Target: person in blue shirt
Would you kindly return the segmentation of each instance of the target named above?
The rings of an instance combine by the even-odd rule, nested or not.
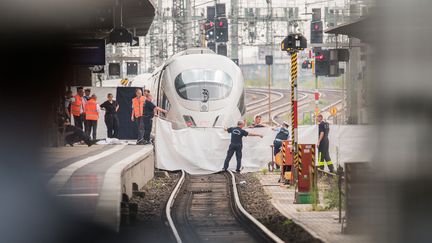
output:
[[[289,123],[285,121],[284,121],[282,126],[280,127],[279,127],[271,129],[277,132],[277,134],[273,142],[273,148],[274,156],[275,156],[280,152],[284,141],[288,140],[290,136],[289,135]],[[277,163],[276,165],[276,169],[278,170],[281,168],[280,167]],[[274,169],[274,166],[275,164],[272,160],[272,169]]]
[[[226,132],[231,133],[231,141],[224,164],[222,171],[227,171],[229,165],[229,161],[230,161],[235,151],[237,161],[236,172],[239,173],[241,169],[242,147],[243,146],[242,142],[242,138],[248,136],[258,136],[262,138],[263,136],[264,135],[257,134],[243,130],[244,125],[245,125],[244,121],[238,121],[237,127],[224,128]]]
[[[282,142],[289,139],[289,129],[288,131],[289,126],[288,122],[284,121],[282,127],[274,128],[273,130],[277,132],[277,134],[275,138],[273,143],[274,147],[274,155],[275,155],[280,152],[282,146]]]

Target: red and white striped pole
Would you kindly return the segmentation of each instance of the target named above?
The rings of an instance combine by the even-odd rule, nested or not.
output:
[[[301,176],[302,172],[301,163],[299,159],[298,150],[298,107],[297,80],[298,68],[297,61],[298,57],[296,51],[294,51],[290,53],[291,55],[291,97],[292,111],[291,115],[292,135],[292,140],[294,160],[293,163],[298,172],[298,175]]]

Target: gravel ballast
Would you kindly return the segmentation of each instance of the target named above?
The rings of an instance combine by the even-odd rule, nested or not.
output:
[[[247,182],[238,185],[238,189],[241,202],[244,208],[254,217],[258,220],[270,230],[286,242],[311,243],[320,243],[321,241],[313,237],[305,230],[283,215],[271,204],[269,196],[265,192],[261,185],[259,180],[254,173],[248,173],[244,174],[236,174],[236,179],[237,183],[243,181]]]
[[[122,219],[122,224],[120,230],[120,236],[121,242],[135,243],[136,242],[175,242],[171,236],[171,231],[166,222],[165,207],[171,193],[180,177],[181,173],[173,173],[169,172],[167,177],[161,176],[155,177],[146,184],[140,191],[141,196],[135,196],[130,199],[129,204],[135,205],[135,209],[137,206],[137,213],[133,216],[129,206],[129,216],[126,220]]]

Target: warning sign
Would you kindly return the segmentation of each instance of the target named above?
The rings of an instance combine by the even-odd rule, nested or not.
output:
[[[126,86],[128,85],[129,81],[126,77],[125,79],[123,79],[120,81],[121,85]]]
[[[334,116],[337,114],[337,108],[335,107],[331,107],[330,109],[330,113],[333,117]]]

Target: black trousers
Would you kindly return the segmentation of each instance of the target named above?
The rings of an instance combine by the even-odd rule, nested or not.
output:
[[[228,149],[226,158],[224,164],[223,170],[227,170],[228,166],[229,166],[229,162],[231,159],[235,151],[236,155],[236,158],[237,162],[236,171],[240,171],[241,166],[242,150],[242,145],[240,144],[230,144]]]
[[[142,115],[141,117],[135,118],[135,122],[137,126],[138,135],[137,140],[137,142],[141,142],[143,140],[144,132],[144,118]]]
[[[150,136],[152,129],[152,124],[153,120],[151,119],[154,117],[150,116],[144,116],[144,133],[143,137],[145,141],[150,141]]]
[[[84,126],[83,125],[84,121],[84,117],[83,115],[77,116],[74,115],[73,118],[74,116],[74,123],[75,127],[80,128],[78,129],[84,130]]]
[[[107,137],[110,138],[118,138],[119,122],[119,120],[117,114],[105,114],[105,122],[107,129]]]
[[[90,137],[84,133],[84,131],[79,128],[76,127],[71,125],[67,125],[66,127],[65,125],[65,140],[67,144],[72,144],[76,142],[83,141],[88,145],[90,145],[91,141],[90,142]]]
[[[274,156],[276,156],[281,150],[283,144],[282,141],[278,140],[274,140],[273,144],[274,146]],[[279,165],[276,164],[276,168],[278,169],[280,168]]]
[[[274,155],[275,155],[281,151],[282,145],[282,141],[276,140],[275,139],[273,143],[274,147]]]
[[[329,150],[329,143],[328,139],[323,139],[325,140],[322,140],[318,148],[319,155],[318,166],[319,168],[323,170],[325,166],[324,160],[326,162],[330,172],[333,172],[334,170],[333,164],[330,157]]]
[[[89,137],[92,132],[92,136],[93,140],[96,140],[97,123],[97,120],[86,120],[85,131],[85,132]]]

